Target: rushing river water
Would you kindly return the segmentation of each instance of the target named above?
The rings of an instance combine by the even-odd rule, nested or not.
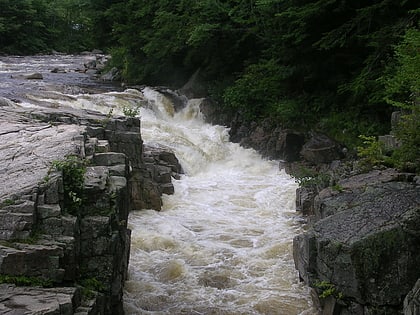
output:
[[[300,283],[293,263],[292,250],[292,238],[303,230],[294,209],[296,183],[278,167],[278,162],[264,160],[254,151],[229,142],[228,131],[225,127],[206,124],[200,116],[197,100],[191,100],[183,110],[175,113],[169,102],[160,93],[146,87],[143,91],[107,92],[92,94],[76,94],[70,98],[63,94],[60,101],[45,99],[38,93],[21,104],[25,105],[35,99],[54,102],[54,106],[67,106],[97,110],[104,113],[122,114],[124,106],[139,106],[141,98],[148,100],[148,106],[141,107],[142,135],[145,143],[165,145],[175,152],[185,172],[181,179],[174,182],[175,195],[163,195],[163,208],[161,212],[150,210],[137,210],[130,213],[129,224],[132,231],[131,256],[124,300],[126,314],[221,314],[263,314],[278,315],[313,314],[308,288]],[[7,73],[7,61],[0,61],[0,75]],[[6,90],[7,81],[0,86]]]

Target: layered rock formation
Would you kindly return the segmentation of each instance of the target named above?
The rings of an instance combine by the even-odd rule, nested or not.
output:
[[[392,170],[377,170],[338,181],[336,188],[327,188],[323,190],[312,199],[313,214],[315,222],[310,230],[294,239],[294,257],[296,266],[302,279],[317,290],[321,298],[323,314],[402,314],[403,300],[420,276],[419,266],[420,262],[420,235],[418,227],[420,223],[420,187],[417,178],[412,174],[402,174]],[[306,202],[311,203],[310,199]]]
[[[243,122],[238,114],[234,117],[219,113],[210,100],[203,100],[201,110],[209,122],[230,126],[231,140],[247,147],[252,147],[265,156],[283,160],[280,167],[285,167],[287,172],[296,176],[302,185],[297,189],[296,208],[308,220],[308,231],[294,239],[294,256],[295,264],[303,281],[315,289],[314,299],[319,306],[320,314],[327,315],[350,315],[419,314],[420,242],[420,179],[413,174],[404,174],[391,169],[375,170],[366,174],[360,174],[351,161],[339,161],[347,155],[347,150],[324,135],[315,133],[303,133],[284,129],[267,120],[257,123]],[[393,145],[397,141],[388,137],[380,141],[386,141],[386,145]]]
[[[151,208],[160,209],[160,194],[173,192],[171,177],[177,177],[181,169],[174,154],[163,148],[148,149],[145,158],[140,131],[140,120],[136,118],[111,119],[100,114],[68,109],[40,108],[23,108],[8,100],[2,100],[0,110],[0,160],[2,178],[0,194],[0,283],[0,313],[9,314],[123,314],[122,299],[123,285],[126,278],[130,244],[130,233],[127,224],[129,210],[135,208]],[[79,173],[83,174],[81,193],[73,182]]]

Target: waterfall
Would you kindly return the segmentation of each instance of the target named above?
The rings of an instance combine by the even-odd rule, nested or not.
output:
[[[126,283],[125,304],[126,314],[313,314],[308,290],[300,283],[294,267],[292,253],[292,238],[301,231],[294,209],[296,183],[280,169],[276,161],[263,160],[254,150],[241,148],[238,144],[229,142],[228,129],[222,126],[213,126],[204,122],[199,112],[197,100],[190,100],[184,109],[175,113],[164,96],[149,87],[142,91],[150,106],[141,110],[143,139],[147,143],[154,142],[168,146],[175,152],[185,171],[181,179],[174,182],[175,195],[163,195],[163,211],[144,210],[132,211],[129,222],[132,232],[132,240],[129,278]]]
[[[140,108],[143,141],[149,145],[158,144],[170,147],[176,154],[185,172],[179,180],[174,180],[175,194],[163,196],[163,208],[161,212],[145,209],[132,211],[129,220],[132,236],[131,256],[124,297],[126,314],[171,314],[231,314],[304,315],[314,314],[309,291],[299,280],[292,258],[292,239],[303,230],[294,209],[296,183],[284,171],[279,170],[277,162],[262,159],[254,150],[243,148],[229,141],[228,129],[222,126],[214,126],[204,122],[199,111],[199,100],[190,100],[185,108],[176,112],[169,99],[151,88],[92,94],[66,95],[68,91],[78,91],[69,84],[79,77],[77,72],[71,72],[73,65],[57,59],[57,65],[68,71],[67,76],[59,77],[64,87],[57,91],[57,77],[50,73],[45,74],[43,82],[25,82],[18,86],[9,74],[17,72],[24,61],[38,71],[49,69],[52,65],[39,56],[40,61],[36,63],[18,57],[16,63],[2,63],[0,91],[12,97],[29,91],[19,106],[28,108],[35,107],[41,102],[59,111],[61,107],[72,107],[98,111],[108,115],[123,115],[125,108]],[[77,80],[90,88],[93,83],[82,78]],[[53,85],[52,92],[47,85]]]

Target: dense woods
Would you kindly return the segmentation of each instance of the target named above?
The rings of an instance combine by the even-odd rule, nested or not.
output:
[[[207,87],[208,92],[225,110],[242,114],[243,119],[254,120],[270,116],[280,125],[304,130],[316,129],[327,133],[340,141],[352,145],[359,135],[375,135],[388,132],[391,112],[396,108],[403,108],[414,115],[406,119],[401,135],[413,146],[419,147],[418,123],[420,79],[418,16],[420,12],[417,0],[370,0],[187,0],[170,1],[110,0],[0,0],[0,53],[28,54],[54,50],[72,52],[95,48],[104,49],[112,54],[112,65],[121,69],[124,80],[129,83],[164,84],[177,88],[187,81],[190,76],[198,70]],[[419,156],[418,149],[409,156]]]

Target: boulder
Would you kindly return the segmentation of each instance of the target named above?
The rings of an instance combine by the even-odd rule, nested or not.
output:
[[[314,287],[323,281],[334,286],[336,303],[334,314],[392,314],[402,307],[403,298],[410,290],[420,275],[420,234],[418,228],[420,224],[420,202],[419,185],[412,182],[396,181],[405,175],[390,171],[383,174],[377,171],[341,182],[342,192],[326,189],[320,192],[315,203],[315,210],[318,220],[308,232],[294,238],[294,259],[301,278],[308,284]],[[351,313],[350,309],[365,310]],[[384,313],[374,313],[379,310]]]
[[[404,310],[404,315],[416,315],[420,314],[420,277],[412,289],[407,295],[404,301],[404,307],[403,312]]]
[[[304,144],[300,153],[305,160],[310,162],[316,165],[323,163],[329,163],[335,160],[337,160],[343,157],[342,149],[340,147],[337,143],[325,135],[317,133],[312,135],[309,141]]]
[[[121,79],[121,75],[118,69],[114,67],[112,69],[107,72],[101,75],[100,78],[103,81],[108,81],[113,82],[122,80]]]
[[[35,287],[17,287],[13,285],[4,284],[0,284],[0,314],[50,314],[73,315],[78,305],[80,305],[80,290],[73,288],[48,288],[50,289]]]

